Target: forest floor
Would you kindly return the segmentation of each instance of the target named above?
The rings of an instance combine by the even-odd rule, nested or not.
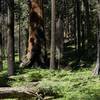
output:
[[[100,76],[96,77],[92,76],[92,69],[87,68],[78,70],[77,71],[65,70],[58,70],[40,69],[41,68],[34,69],[30,68],[32,69],[19,69],[16,71],[16,75],[9,77],[7,75],[7,71],[4,70],[4,71],[0,73],[0,84],[1,88],[3,86],[17,87],[26,86],[32,87],[33,84],[37,84],[35,85],[38,86],[38,89],[41,90],[42,94],[43,94],[50,99],[44,99],[46,100],[100,100]],[[5,99],[8,100],[15,100],[13,99]]]
[[[36,91],[43,95],[45,99],[43,100],[100,100],[100,76],[93,76],[92,73],[93,68],[94,70],[95,65],[94,61],[96,61],[95,54],[96,56],[95,50],[91,50],[90,53],[91,56],[88,60],[86,54],[82,54],[86,56],[84,57],[82,57],[80,65],[81,66],[79,69],[75,69],[79,66],[76,66],[76,57],[75,50],[73,46],[67,46],[69,45],[68,43],[66,47],[65,45],[64,48],[64,57],[62,62],[67,66],[60,70],[53,70],[37,68],[30,68],[24,69],[18,68],[19,64],[16,64],[15,68],[13,69],[16,69],[15,74],[14,76],[8,77],[7,74],[7,63],[4,59],[4,68],[2,72],[0,72],[0,87],[18,87],[16,88],[23,87],[34,88],[34,86],[37,87],[38,90]],[[16,58],[16,62],[19,62],[18,57],[14,57]],[[15,99],[4,99],[7,100],[17,100]],[[30,100],[34,100],[36,99],[32,99]],[[92,51],[92,55],[91,53]]]

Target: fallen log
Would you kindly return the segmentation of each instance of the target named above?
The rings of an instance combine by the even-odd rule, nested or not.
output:
[[[29,99],[30,98],[31,98],[35,97],[38,98],[39,96],[37,93],[36,88],[34,91],[32,87],[32,89],[23,87],[13,87],[15,88],[11,87],[3,87],[5,88],[0,88],[0,99],[11,98],[21,98],[19,99],[24,100],[25,100],[26,97],[26,100],[30,100]],[[20,99],[22,98],[24,98],[24,99]],[[31,99],[31,100],[32,100],[33,99]],[[28,99],[27,99],[27,98],[28,98]]]

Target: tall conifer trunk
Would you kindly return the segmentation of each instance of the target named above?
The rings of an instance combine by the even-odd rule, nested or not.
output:
[[[97,25],[98,29],[97,34],[97,59],[96,66],[93,72],[94,75],[96,75],[100,74],[100,0],[98,0],[98,11],[97,12],[98,16]]]
[[[78,59],[78,64],[80,62],[81,54],[80,55],[81,49],[81,47],[80,42],[81,44],[80,37],[81,39],[80,32],[80,21],[81,23],[80,14],[81,14],[80,7],[80,0],[76,0],[76,17],[77,15],[76,20],[76,37],[77,47],[76,45]]]
[[[50,69],[54,69],[55,67],[55,37],[56,27],[55,14],[55,0],[51,0],[51,47],[50,60]]]
[[[13,75],[14,73],[14,0],[7,0],[8,6],[8,42],[7,40],[8,44],[7,46],[8,46],[7,50],[8,60],[7,58],[8,62],[8,75]]]
[[[3,68],[2,57],[2,26],[0,26],[0,70],[1,72]],[[2,16],[3,17],[1,13],[2,13],[1,8],[1,0],[0,3],[0,25],[2,25],[2,18],[3,20]]]

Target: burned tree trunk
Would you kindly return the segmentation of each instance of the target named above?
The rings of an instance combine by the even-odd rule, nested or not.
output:
[[[20,67],[31,66],[35,64],[35,63],[39,66],[41,66],[45,63],[44,58],[44,51],[45,47],[44,44],[45,40],[43,21],[43,16],[42,5],[42,1],[40,0],[41,1],[37,0],[28,0],[29,10],[29,32],[28,47],[27,53],[26,55],[22,61],[22,64],[21,62]]]

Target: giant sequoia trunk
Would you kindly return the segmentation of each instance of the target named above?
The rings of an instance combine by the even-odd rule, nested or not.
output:
[[[36,65],[40,66],[44,64],[44,57],[45,53],[44,55],[45,43],[45,38],[43,24],[43,17],[42,4],[42,0],[28,0],[29,10],[29,33],[28,48],[27,53],[23,60],[22,59],[22,63],[19,65],[22,67],[27,66],[31,66],[35,64],[38,64]]]

